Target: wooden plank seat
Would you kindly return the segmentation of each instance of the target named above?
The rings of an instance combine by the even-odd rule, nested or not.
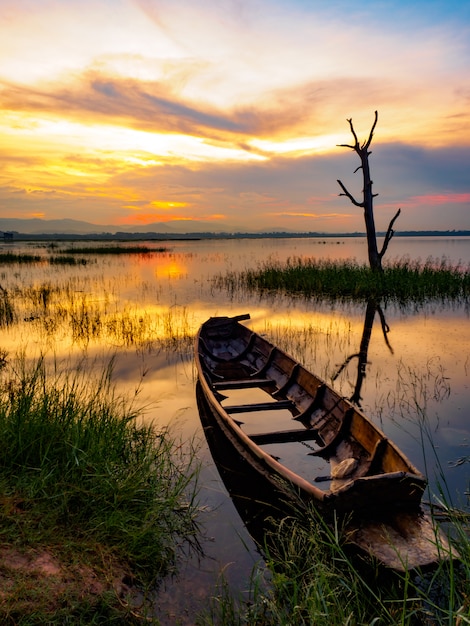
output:
[[[259,433],[248,436],[258,445],[264,445],[280,443],[286,443],[308,441],[314,440],[318,442],[319,435],[314,429],[308,430],[297,430],[279,431],[264,433]]]
[[[291,410],[295,408],[295,406],[293,402],[289,400],[283,400],[285,401],[271,402],[255,403],[251,404],[233,405],[223,407],[226,412],[230,414],[237,413],[274,410],[290,409]]]
[[[271,379],[265,378],[246,378],[248,379],[218,381],[213,383],[213,388],[217,390],[243,389],[260,387],[271,386],[275,386],[275,381]]]

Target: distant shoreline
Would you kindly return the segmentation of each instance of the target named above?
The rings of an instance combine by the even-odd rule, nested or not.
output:
[[[22,241],[148,241],[189,241],[213,239],[286,239],[301,238],[324,239],[365,238],[366,234],[362,232],[346,233],[334,233],[300,232],[296,233],[284,232],[273,232],[251,233],[238,232],[230,233],[200,232],[178,234],[174,233],[143,232],[139,233],[118,232],[112,233],[107,232],[97,233],[22,233],[14,231],[0,231],[0,239],[7,243]],[[394,237],[470,237],[470,230],[463,230],[441,231],[431,230],[427,231],[403,231],[395,233]],[[379,238],[385,236],[385,232],[376,233]]]

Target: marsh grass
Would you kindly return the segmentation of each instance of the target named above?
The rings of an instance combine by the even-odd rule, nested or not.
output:
[[[74,254],[97,255],[115,255],[136,254],[140,254],[144,255],[165,252],[169,250],[164,247],[154,248],[156,247],[140,246],[131,246],[127,245],[125,246],[98,246],[76,247],[68,247],[63,249],[59,249],[55,251],[58,254],[74,255]]]
[[[446,259],[436,260],[430,259],[424,263],[403,259],[386,265],[382,273],[373,272],[368,266],[352,261],[339,261],[298,258],[289,258],[285,263],[268,262],[256,269],[250,269],[240,272],[229,272],[214,279],[214,285],[219,288],[224,288],[231,292],[244,289],[265,293],[282,290],[282,292],[320,300],[350,300],[363,302],[373,298],[380,300],[390,300],[402,303],[411,302],[420,303],[434,299],[457,299],[468,298],[470,291],[470,268],[450,265]]]
[[[149,311],[135,304],[121,302],[114,289],[102,285],[100,292],[95,284],[81,283],[71,278],[64,281],[40,281],[27,285],[18,285],[7,290],[0,287],[0,328],[26,322],[34,327],[34,331],[44,338],[54,341],[59,337],[68,338],[71,344],[87,346],[92,342],[100,343],[107,342],[114,346],[119,345],[126,347],[135,346],[137,349],[175,351],[186,356],[192,353],[193,346],[194,324],[190,317],[186,307],[173,306],[166,309],[161,308],[156,311]]]
[[[62,256],[53,256],[49,257],[48,262],[52,265],[72,266],[77,265],[87,265],[89,262],[89,260],[82,258],[78,259],[70,254]]]
[[[0,253],[0,265],[21,264],[29,264],[43,262],[45,257],[38,255],[27,254],[27,253],[16,254],[12,252],[8,252],[6,253]]]
[[[31,554],[45,553],[58,564],[54,575],[61,579],[57,582],[47,577],[40,589],[29,586],[34,572],[8,567],[4,549],[0,548],[0,579],[7,569],[10,583],[3,588],[0,609],[0,623],[27,623],[24,616],[41,614],[44,618],[33,623],[66,623],[55,618],[62,602],[68,602],[59,592],[66,578],[76,578],[76,587],[70,593],[69,613],[77,602],[109,612],[119,609],[120,601],[112,579],[120,572],[120,580],[130,580],[142,590],[153,588],[163,576],[177,569],[179,551],[184,546],[197,547],[196,463],[194,450],[185,446],[165,428],[138,425],[139,410],[128,400],[118,396],[112,385],[112,363],[94,380],[86,362],[74,370],[49,370],[41,358],[32,366],[27,366],[24,358],[1,370],[0,403],[0,435],[2,442],[0,453],[0,546],[11,546],[31,560]],[[18,589],[22,587],[20,622],[13,620],[18,616]],[[95,580],[94,591],[87,590],[84,578]],[[53,586],[58,598],[47,587],[47,583]],[[102,593],[95,593],[97,585]]]
[[[25,253],[17,254],[9,252],[10,253],[0,253],[0,265],[14,265],[12,264],[27,265],[44,264],[68,266],[79,265],[86,265],[89,261],[86,259],[78,259],[70,255],[64,256],[59,256],[55,255],[47,256],[34,255]]]
[[[11,297],[9,291],[0,286],[0,328],[7,327],[14,323],[15,317],[15,311],[13,302]]]
[[[365,557],[360,558],[342,543],[341,528],[328,528],[315,510],[311,509],[305,513],[283,520],[275,531],[268,535],[263,549],[270,577],[259,566],[253,571],[248,602],[244,597],[233,597],[225,584],[220,585],[207,610],[198,620],[198,625],[251,626],[332,625],[378,625],[397,626],[465,624],[470,622],[470,607],[467,589],[470,562],[469,557],[468,524],[450,513],[449,521],[458,528],[454,535],[454,542],[460,549],[461,561],[443,560],[433,571],[400,574],[387,571]]]

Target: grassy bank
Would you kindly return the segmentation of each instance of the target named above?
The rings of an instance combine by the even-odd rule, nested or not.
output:
[[[1,624],[80,624],[137,623],[146,610],[145,593],[156,586],[163,576],[177,569],[179,546],[197,544],[194,455],[189,456],[167,430],[158,431],[152,426],[137,426],[138,411],[114,392],[111,382],[111,368],[106,369],[93,383],[87,366],[63,373],[49,371],[42,359],[30,368],[20,359],[13,364],[3,362],[0,390],[0,569],[1,590],[0,619]]]
[[[385,265],[382,273],[372,272],[368,266],[359,264],[353,261],[339,261],[293,258],[284,264],[269,262],[255,269],[251,269],[240,272],[230,272],[223,276],[219,276],[215,281],[216,286],[233,291],[240,288],[261,292],[282,292],[322,300],[343,300],[366,301],[371,298],[390,300],[401,302],[423,302],[430,299],[454,299],[467,298],[470,294],[470,268],[449,265],[446,260],[429,260],[424,263],[402,260]]]

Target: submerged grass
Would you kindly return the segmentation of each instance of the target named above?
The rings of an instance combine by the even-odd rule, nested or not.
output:
[[[382,273],[374,272],[367,266],[353,261],[339,261],[298,258],[291,258],[284,264],[269,262],[256,269],[250,269],[240,272],[230,272],[215,279],[215,286],[234,291],[239,288],[262,292],[282,291],[289,294],[296,294],[320,300],[343,300],[366,301],[372,298],[390,300],[401,302],[423,302],[430,299],[456,299],[467,298],[470,293],[470,268],[450,265],[446,259],[436,260],[430,259],[424,263],[404,259],[386,265]]]
[[[0,623],[70,624],[64,620],[81,606],[88,618],[73,623],[114,623],[110,621],[90,621],[90,616],[127,615],[125,623],[132,623],[130,606],[119,595],[130,581],[144,593],[177,567],[180,546],[197,546],[196,504],[194,479],[197,470],[194,453],[187,453],[168,430],[136,424],[139,413],[130,403],[116,395],[111,383],[111,365],[92,383],[85,366],[72,373],[49,372],[42,358],[31,368],[21,358],[16,365],[1,369],[0,406],[0,574],[2,601],[0,605]],[[33,582],[38,573],[37,555],[56,564],[38,587]],[[17,561],[30,563],[28,567],[17,567]],[[68,582],[75,579],[71,590]]]

